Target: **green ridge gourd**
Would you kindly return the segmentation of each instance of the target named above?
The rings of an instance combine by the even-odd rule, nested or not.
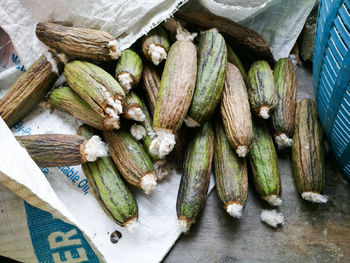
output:
[[[242,210],[246,203],[248,191],[248,175],[246,162],[246,158],[239,158],[230,145],[220,121],[216,121],[215,124],[214,159],[214,171],[216,186],[216,192],[225,210],[232,216],[238,218],[242,217]]]
[[[296,74],[293,62],[286,58],[282,58],[277,61],[273,72],[277,90],[278,98],[278,103],[276,108],[272,114],[271,118],[274,131],[274,137],[275,141],[279,148],[284,148],[291,147],[293,141],[290,137],[292,136],[294,125],[296,101]]]
[[[198,53],[198,61],[196,85],[194,93],[189,110],[185,119],[185,124],[189,127],[198,127],[212,116],[220,100],[223,91],[225,79],[227,63],[227,50],[225,41],[222,35],[215,29],[211,29],[201,34],[199,38]]]
[[[257,116],[259,116],[264,119],[268,119],[271,113],[277,106],[278,99],[277,94],[276,86],[274,80],[273,74],[269,65],[266,61],[257,61],[253,63],[248,72],[248,76],[247,80],[248,86],[248,91],[250,106]]]
[[[178,224],[180,232],[187,232],[192,224],[194,223],[198,215],[206,200],[212,166],[214,139],[214,134],[210,123],[206,122],[199,130],[190,144],[187,150],[184,165],[183,174],[181,180],[176,204],[178,220]]]
[[[326,177],[325,170],[325,165],[323,143],[323,135],[322,128],[318,119],[315,103],[309,99],[303,99],[297,103],[295,118],[295,127],[293,136],[292,159],[293,172],[298,191],[305,200],[317,203],[327,203],[328,198],[321,193],[325,186]]]
[[[130,232],[134,232],[137,226],[138,210],[138,206],[136,200],[131,192],[127,187],[115,167],[111,158],[107,156],[107,157],[98,158],[96,161],[88,163],[82,165],[82,168],[94,196],[108,216],[119,225],[127,228]],[[86,125],[81,125],[78,130],[78,134],[83,136],[88,139],[89,139],[97,133],[93,129]]]
[[[253,173],[253,179],[255,187],[261,198],[266,201],[273,206],[278,206],[283,202],[280,198],[282,193],[281,184],[280,173],[277,160],[277,156],[276,151],[274,147],[273,141],[266,124],[263,120],[256,119],[253,122],[254,139],[251,145],[251,150],[249,156],[249,158]]]
[[[120,84],[123,88],[126,94],[130,91],[132,87],[140,81],[142,72],[143,65],[142,64],[142,60],[138,54],[134,51],[130,49],[126,49],[121,52],[121,55],[117,63],[115,75],[115,77]]]

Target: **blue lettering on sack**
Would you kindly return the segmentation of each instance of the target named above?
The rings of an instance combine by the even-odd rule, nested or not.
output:
[[[13,134],[18,135],[31,135],[31,128],[25,128],[23,125],[23,121],[20,121],[16,123],[12,128],[12,130]]]
[[[96,255],[81,232],[78,228],[52,216],[50,213],[34,207],[24,201],[27,218],[27,222],[35,254],[39,263],[69,263],[67,262],[79,263],[83,262],[96,263],[100,262]]]
[[[89,187],[87,179],[82,179],[80,175],[79,176],[79,171],[74,169],[74,167],[70,167],[68,166],[66,167],[58,167],[59,170],[74,184],[86,195],[88,192],[89,194],[90,187]]]
[[[22,65],[20,60],[16,54],[14,53],[12,53],[12,60],[15,65],[16,65],[16,69],[18,69],[24,72],[27,70],[25,68],[24,65]]]

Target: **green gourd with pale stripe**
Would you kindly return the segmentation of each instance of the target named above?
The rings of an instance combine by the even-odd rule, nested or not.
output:
[[[125,94],[122,88],[114,78],[107,72],[101,68],[91,63],[75,60],[66,64],[64,70],[64,75],[70,88],[72,88],[84,101],[88,103],[93,110],[101,115],[105,117],[105,122],[117,129],[120,127],[118,115],[122,113],[122,105],[125,98]]]
[[[256,188],[261,198],[265,200],[272,205],[280,205],[281,201],[280,198],[282,190],[281,185],[280,173],[277,160],[277,156],[273,141],[266,124],[263,120],[255,119],[253,122],[253,126],[254,138],[251,147],[249,158],[253,173],[253,180]]]
[[[178,194],[176,208],[177,206],[177,214],[178,218],[186,227],[181,231],[185,232],[189,229],[190,225],[194,223],[198,215],[206,200],[212,167],[214,136],[213,130],[210,123],[206,122],[197,132],[193,140],[188,147],[185,158],[183,173]]]
[[[122,180],[110,157],[102,157],[93,162],[82,164],[82,167],[85,175],[92,190],[94,196],[108,216],[119,225],[124,226],[132,219],[137,219],[138,215],[138,205],[133,195]],[[78,133],[88,139],[95,135],[95,131],[87,125],[79,126]]]
[[[116,69],[115,76],[119,83],[123,88],[126,94],[127,93],[128,93],[131,88],[140,81],[141,76],[143,67],[142,62],[142,60],[138,54],[134,51],[130,49],[126,49],[121,52],[121,55],[117,63]],[[123,74],[127,74],[130,79],[130,82],[124,82],[122,76]]]
[[[304,199],[314,202],[323,203],[327,202],[327,197],[323,196],[320,194],[323,190],[325,186],[326,175],[325,170],[325,165],[323,143],[323,135],[322,128],[318,119],[315,102],[309,99],[303,99],[297,103],[295,118],[295,127],[293,136],[292,157],[293,172],[298,191]]]
[[[292,143],[292,139],[289,138],[292,136],[294,125],[294,119],[296,103],[296,74],[294,66],[292,62],[287,58],[282,58],[277,61],[273,72],[277,90],[278,98],[278,102],[277,107],[272,114],[271,118],[274,131],[274,137],[277,144],[280,148],[290,147]]]
[[[229,205],[235,205],[241,207],[240,210],[245,204],[247,199],[248,189],[248,177],[246,159],[238,157],[237,155],[230,145],[220,121],[216,121],[215,124],[214,158],[214,171],[216,186],[216,190],[219,198],[225,210],[235,217],[240,217],[240,213],[232,214],[229,210]]]
[[[61,87],[52,91],[48,98],[49,105],[53,107],[67,112],[77,119],[97,129],[102,130],[112,130],[115,128],[105,121],[104,116],[99,114],[93,110],[89,104],[88,104],[75,93],[71,88],[67,87]]]
[[[273,110],[277,107],[278,100],[276,87],[273,74],[271,69],[269,65],[266,61],[257,61],[252,64],[249,70],[247,80],[247,86],[250,105],[255,114],[265,119],[268,119]]]
[[[195,45],[190,41],[182,40],[178,40],[170,48],[162,75],[153,117],[153,127],[156,131],[159,129],[165,129],[174,134],[179,130],[189,109],[195,87],[197,71],[197,54]]]
[[[126,95],[124,106],[123,104],[123,116],[127,119],[138,121],[143,121],[145,117],[143,112],[142,110],[140,97],[135,93],[136,92],[131,91]]]
[[[123,104],[125,98],[125,94],[122,88],[114,78],[107,72],[101,68],[91,63],[77,60],[69,62],[65,65],[64,72],[65,77],[70,88],[71,88],[94,109],[94,110],[99,113],[104,111],[102,110],[106,107],[107,101],[105,97],[101,88],[104,88],[112,97],[112,98],[120,100]]]
[[[146,194],[150,194],[154,189],[156,185],[157,176],[152,162],[149,156],[145,151],[140,143],[130,134],[129,130],[125,129],[120,130],[111,132],[103,132],[104,138],[109,147],[109,149],[112,159],[116,166],[118,170],[128,183],[133,185],[139,188],[144,190]],[[145,184],[144,179],[146,178],[148,183],[151,179],[151,187]]]
[[[224,85],[227,63],[227,50],[225,41],[222,35],[215,29],[211,29],[202,33],[199,39],[198,54],[198,58],[197,77],[195,89],[191,104],[185,120],[186,124],[191,127],[199,126],[211,117],[221,97]]]
[[[148,60],[153,62],[157,66],[162,60],[166,59],[167,53],[169,51],[170,45],[167,33],[165,29],[164,29],[162,25],[160,25],[155,28],[151,30],[148,34],[143,37],[142,42],[142,51],[144,55]]]

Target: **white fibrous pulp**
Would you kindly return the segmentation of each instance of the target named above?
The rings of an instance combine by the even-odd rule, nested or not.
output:
[[[157,183],[153,174],[154,173],[148,173],[143,176],[141,180],[141,186],[144,191],[147,195],[152,193],[155,190]]]
[[[133,79],[130,73],[126,72],[125,72],[118,74],[118,81],[121,86],[129,92],[132,87]]]
[[[163,60],[167,58],[167,53],[165,49],[161,46],[153,44],[152,43],[149,47],[149,49],[148,53],[151,57],[152,61],[155,65],[159,65],[159,63]]]
[[[303,193],[302,194],[302,198],[308,201],[310,201],[316,203],[326,203],[328,201],[328,197],[324,195],[318,194],[320,193],[310,192],[305,192]]]
[[[265,198],[268,203],[273,206],[280,206],[282,204],[282,200],[277,196],[276,195],[273,195],[269,196]]]
[[[236,152],[239,157],[245,157],[247,155],[248,151],[247,147],[243,145],[244,146],[238,146]]]
[[[191,33],[185,29],[181,26],[182,27],[177,28],[176,37],[177,40],[184,40],[193,42],[194,39],[197,35],[197,33]]]
[[[191,225],[187,220],[179,219],[178,222],[178,228],[180,233],[184,233],[188,232],[188,229],[189,231]]]
[[[133,233],[137,230],[138,226],[137,218],[136,217],[132,219],[127,222],[126,225],[127,230],[131,233]]]
[[[117,40],[113,40],[108,43],[109,52],[109,56],[113,59],[117,59],[119,58],[121,53],[118,45]]]
[[[145,120],[145,116],[141,108],[135,107],[128,109],[127,115],[130,117],[128,118],[130,118],[137,121],[141,121],[141,122]]]
[[[260,116],[264,119],[268,119],[270,117],[269,114],[269,108],[265,107],[261,107],[259,113]]]
[[[99,136],[95,135],[89,139],[85,145],[84,150],[86,160],[90,162],[96,161],[97,158],[102,157],[108,156],[108,148],[104,142],[103,142]]]
[[[103,97],[107,102],[106,108],[104,110],[107,115],[108,115],[109,119],[111,119],[110,122],[113,126],[114,128],[119,129],[120,125],[119,124],[119,114],[123,113],[122,112],[122,105],[119,99],[114,99],[110,93],[102,84],[98,85],[98,86]]]
[[[133,124],[130,128],[130,132],[133,137],[137,140],[139,140],[143,139],[146,135],[146,131],[144,127],[140,125],[136,124]]]
[[[231,215],[231,216],[236,218],[240,218],[242,217],[242,213],[243,207],[241,204],[234,203],[229,205],[228,205],[226,209],[227,213]]]
[[[282,213],[276,212],[278,211],[274,209],[272,210],[263,210],[261,214],[260,215],[261,220],[270,226],[271,226],[275,228],[279,225],[284,223],[284,217]]]
[[[172,135],[172,132],[168,130],[159,130],[155,132],[158,134],[157,135],[152,141],[149,149],[151,153],[156,155],[161,159],[162,159],[172,151],[175,145],[175,137],[173,133]]]
[[[281,135],[275,136],[275,141],[278,146],[278,148],[282,149],[284,148],[288,148],[292,146],[293,142],[294,141],[285,134],[286,133],[283,133],[279,134]]]

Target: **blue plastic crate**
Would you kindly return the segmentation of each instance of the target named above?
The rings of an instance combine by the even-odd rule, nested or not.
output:
[[[313,73],[313,83],[319,116],[323,127],[335,154],[345,174],[350,177],[350,0],[321,0],[320,2],[318,14],[315,40]]]

